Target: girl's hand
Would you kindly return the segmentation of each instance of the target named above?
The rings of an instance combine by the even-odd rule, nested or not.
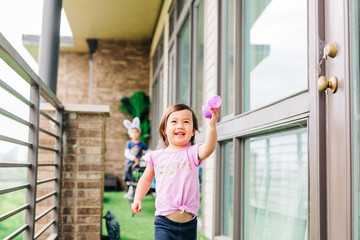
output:
[[[137,200],[135,200],[131,206],[131,211],[135,214],[137,214],[141,212],[142,208],[142,206],[141,201]]]
[[[211,118],[209,122],[209,126],[212,127],[216,127],[216,123],[219,117],[219,108],[210,108],[210,110],[212,114]]]

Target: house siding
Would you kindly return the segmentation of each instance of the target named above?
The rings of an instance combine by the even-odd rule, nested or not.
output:
[[[217,1],[211,0],[205,0],[205,38],[204,45],[205,64],[204,68],[205,68],[204,74],[205,80],[205,99],[209,99],[213,96],[217,94],[217,32]],[[210,238],[214,235],[213,228],[213,209],[215,208],[214,201],[214,184],[215,180],[214,176],[215,156],[216,153],[213,153],[207,160],[204,164],[204,175],[203,180],[204,184],[203,195],[203,231],[206,236]]]

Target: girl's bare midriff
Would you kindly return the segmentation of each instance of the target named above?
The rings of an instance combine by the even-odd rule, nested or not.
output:
[[[193,217],[194,216],[190,213],[184,211],[182,214],[180,210],[178,210],[178,211],[166,216],[169,219],[176,222],[186,222],[192,219]]]

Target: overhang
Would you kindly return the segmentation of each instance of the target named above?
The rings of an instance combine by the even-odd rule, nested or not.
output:
[[[86,40],[90,38],[95,39],[136,40],[149,40],[152,38],[162,6],[163,0],[77,0],[63,0],[63,5],[73,36],[72,35],[73,46],[61,46],[59,51],[68,51],[87,52],[88,48]],[[27,36],[35,41],[24,41],[25,46],[33,56],[37,60],[38,48],[38,41],[36,44],[36,38]]]

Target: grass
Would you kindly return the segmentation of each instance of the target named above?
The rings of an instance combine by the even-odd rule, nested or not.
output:
[[[15,192],[9,193],[2,195],[0,195],[0,215],[4,214],[17,208],[25,204],[25,190],[21,190]],[[3,239],[16,230],[20,227],[24,225],[24,211],[21,212],[11,217],[0,223],[0,239]],[[21,234],[14,239],[18,240],[22,239],[23,234]]]
[[[143,209],[141,213],[132,217],[132,214],[130,210],[130,205],[128,199],[123,198],[125,192],[104,192],[104,199],[103,214],[104,216],[109,209],[116,215],[120,223],[121,233],[121,240],[133,240],[144,239],[149,240],[154,239],[154,225],[155,199],[150,195],[146,196],[143,201]],[[0,215],[12,210],[24,204],[25,202],[25,191],[18,191],[13,193],[0,196]],[[3,239],[18,228],[24,224],[24,212],[22,212],[13,216],[5,221],[0,223],[0,239]],[[102,226],[102,235],[106,236],[107,234],[105,220],[104,218]],[[198,232],[198,238],[196,239],[209,240],[205,236]],[[14,238],[18,240],[22,239],[22,234]]]
[[[121,240],[132,240],[145,239],[149,240],[154,239],[154,224],[155,202],[155,198],[150,195],[148,195],[143,199],[142,204],[142,209],[141,213],[132,217],[132,213],[130,210],[130,205],[128,199],[123,198],[125,192],[104,192],[104,198],[103,215],[105,215],[108,210],[112,211],[116,216],[120,224]],[[105,236],[107,235],[105,220],[103,220],[102,229],[102,235]],[[198,238],[196,239],[209,240],[205,236],[198,232]]]

